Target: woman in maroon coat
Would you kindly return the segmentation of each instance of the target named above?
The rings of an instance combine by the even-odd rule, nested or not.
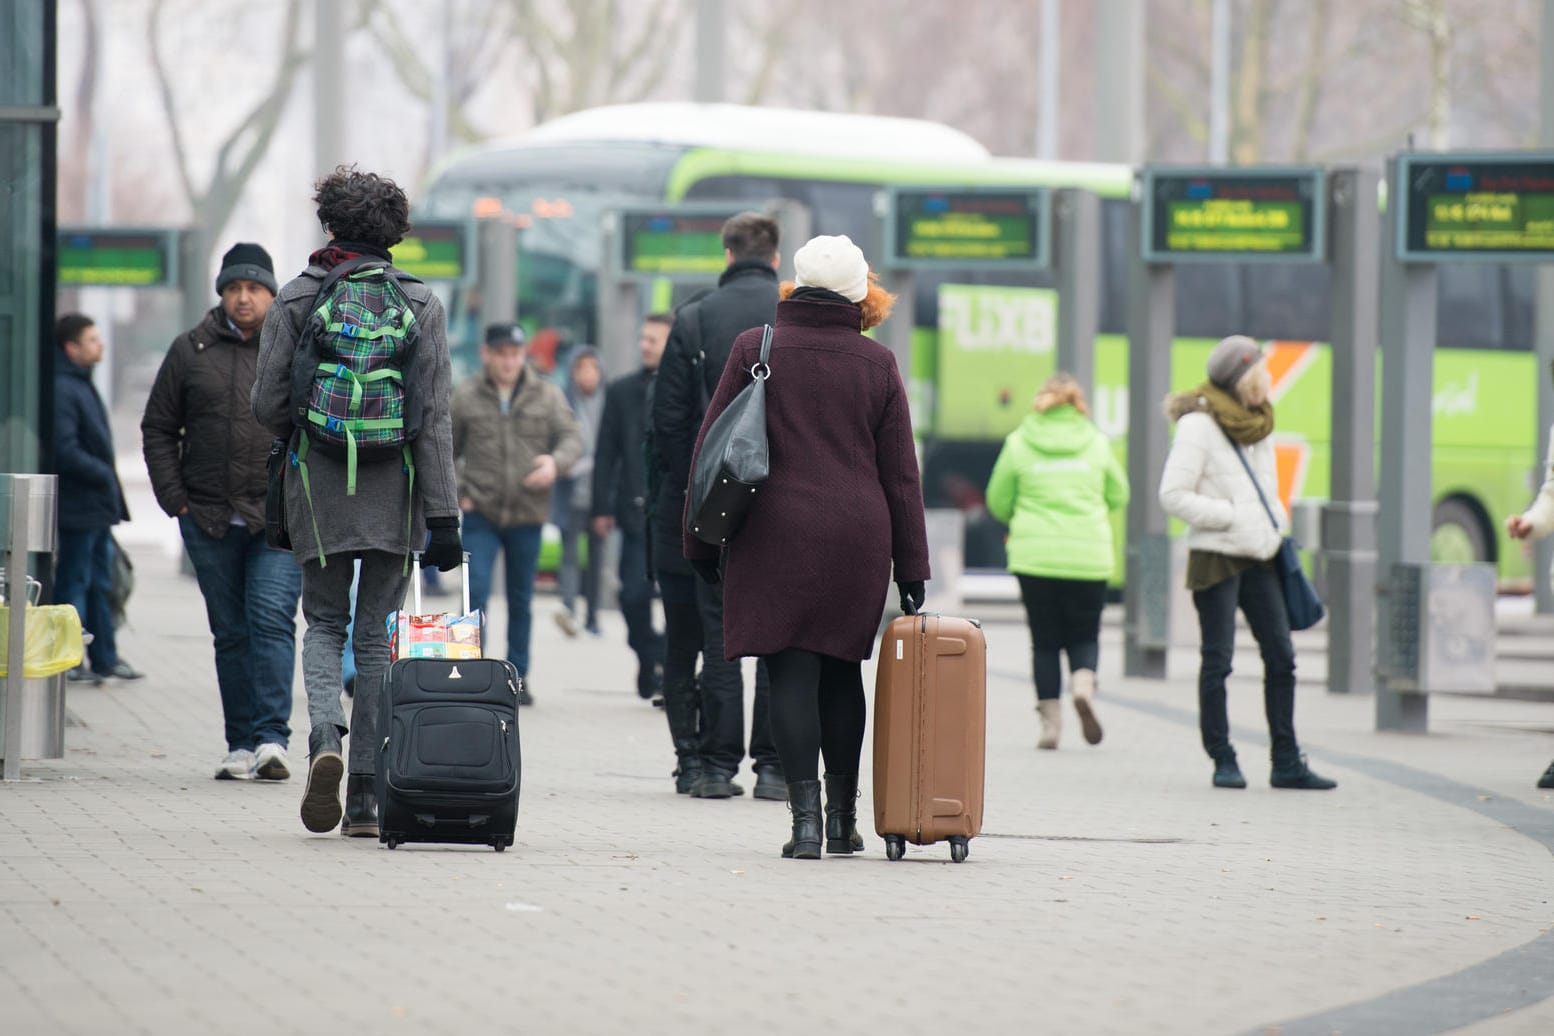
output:
[[[862,253],[846,236],[813,238],[795,254],[796,284],[784,284],[775,320],[765,401],[771,473],[719,565],[719,549],[686,534],[684,554],[705,580],[725,579],[725,650],[728,657],[764,656],[771,679],[771,728],[787,781],[794,837],[783,849],[784,857],[819,859],[822,835],[818,755],[826,765],[825,843],[828,853],[850,853],[864,848],[856,829],[856,797],[866,717],[861,661],[870,657],[893,571],[904,602],[921,605],[929,569],[922,495],[906,394],[892,353],[859,332],[883,321],[894,299],[874,282]],[[740,335],[703,421],[701,436],[748,383],[758,358],[762,328]]]

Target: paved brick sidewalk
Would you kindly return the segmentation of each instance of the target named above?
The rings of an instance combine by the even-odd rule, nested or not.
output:
[[[1343,1032],[1432,1032],[1480,1019],[1469,1031],[1493,1035],[1554,1032],[1554,906],[1554,798],[1531,787],[1554,750],[1554,705],[1438,697],[1429,738],[1372,734],[1371,703],[1303,689],[1297,720],[1315,766],[1343,783],[1328,795],[1268,789],[1255,654],[1240,658],[1232,704],[1249,791],[1215,791],[1196,738],[1191,652],[1174,657],[1170,682],[1122,681],[1115,628],[1108,628],[1103,671],[1104,745],[1087,749],[1072,724],[1062,752],[1037,754],[1024,628],[991,622],[987,830],[958,867],[940,845],[888,864],[871,830],[863,857],[806,864],[778,859],[788,817],[780,803],[674,797],[663,716],[636,699],[618,615],[608,614],[604,639],[564,640],[548,618],[553,598],[537,600],[535,708],[522,713],[525,775],[517,845],[511,850],[401,849],[303,832],[296,814],[301,785],[216,782],[209,776],[223,749],[210,646],[197,590],[164,555],[141,549],[133,623],[122,650],[151,676],[140,684],[71,691],[67,759],[26,765],[33,782],[0,786],[0,1031],[10,1033],[205,1033],[254,1027],[394,1033],[620,1033],[853,1030],[905,1033],[1148,1033],[1331,1032],[1335,1023],[1294,1020],[1333,1010]],[[299,680],[294,759],[300,770],[306,731]],[[1320,658],[1307,651],[1302,673],[1320,674]]]

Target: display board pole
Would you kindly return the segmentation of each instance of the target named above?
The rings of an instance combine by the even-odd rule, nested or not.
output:
[[[518,317],[517,266],[517,228],[512,224],[502,219],[482,219],[477,224],[478,282],[480,303],[479,313],[482,329],[491,323],[513,321]]]
[[[210,247],[208,238],[200,228],[190,227],[177,231],[177,281],[180,293],[180,328],[186,330],[199,326],[208,310],[215,304],[216,294],[208,263]]]
[[[601,228],[601,261],[596,299],[596,324],[599,341],[594,343],[599,350],[604,368],[614,376],[635,369],[640,363],[637,347],[638,324],[643,313],[641,290],[634,278],[620,275],[615,257],[620,254],[622,228],[618,213],[611,212],[604,217]]]
[[[1384,585],[1390,584],[1394,564],[1428,563],[1432,520],[1432,490],[1431,477],[1433,364],[1436,341],[1437,274],[1435,265],[1403,263],[1390,239],[1380,251],[1381,287],[1379,326],[1383,369],[1378,528],[1380,575]],[[1408,634],[1393,623],[1390,592],[1378,594],[1378,612],[1376,729],[1425,732],[1428,725],[1428,696],[1422,693],[1408,693],[1391,684],[1387,665],[1399,636]],[[1389,199],[1405,198],[1398,174],[1398,159],[1388,163]]]
[[[1550,447],[1549,430],[1554,424],[1554,267],[1540,266],[1533,271],[1535,290],[1535,349],[1538,361],[1537,379],[1538,433],[1539,452],[1535,460],[1533,485],[1537,486],[1551,474],[1544,464]],[[1554,0],[1543,0],[1540,40],[1540,99],[1538,143],[1541,148],[1554,147]],[[1533,548],[1533,583],[1535,590],[1535,611],[1540,614],[1554,613],[1554,584],[1551,580],[1551,567],[1554,563],[1554,538],[1546,537],[1535,542]]]
[[[25,618],[28,605],[27,590],[32,532],[30,528],[30,503],[32,480],[24,476],[11,476],[9,541],[6,545],[6,590],[8,630],[3,729],[0,733],[0,748],[3,752],[3,760],[0,764],[0,780],[16,781],[21,777],[22,701],[25,685]]]
[[[1159,502],[1157,489],[1169,442],[1159,404],[1169,388],[1170,364],[1174,327],[1174,270],[1169,266],[1146,263],[1142,257],[1143,246],[1142,205],[1134,201],[1130,215],[1128,253],[1130,257],[1127,326],[1129,346],[1129,395],[1128,474],[1131,490],[1127,514],[1127,548],[1124,599],[1124,675],[1165,679],[1170,629],[1171,554],[1166,516]]]
[[[1088,399],[1094,397],[1095,346],[1099,309],[1100,263],[1100,202],[1096,195],[1083,189],[1062,189],[1054,193],[1053,210],[1055,218],[1054,237],[1054,261],[1059,297],[1057,331],[1057,368],[1074,376]]]
[[[881,327],[881,339],[896,359],[900,376],[907,389],[912,421],[915,428],[923,426],[930,418],[932,414],[918,412],[930,404],[931,396],[927,399],[919,386],[914,385],[912,362],[912,333],[916,322],[915,303],[915,278],[911,272],[903,270],[889,271],[884,279],[888,291],[897,296],[891,315]]]
[[[1377,587],[1375,448],[1375,399],[1377,314],[1375,286],[1383,222],[1377,205],[1379,176],[1374,172],[1357,169],[1333,170],[1329,178],[1332,303],[1330,333],[1332,367],[1331,466],[1330,499],[1323,508],[1321,537],[1328,601],[1328,691],[1335,693],[1369,693],[1374,687],[1375,592]]]

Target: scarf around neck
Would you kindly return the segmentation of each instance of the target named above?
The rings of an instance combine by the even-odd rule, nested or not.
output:
[[[1234,395],[1208,381],[1190,392],[1201,401],[1200,408],[1210,413],[1221,427],[1240,445],[1249,446],[1266,438],[1274,429],[1274,409],[1271,403],[1264,403],[1256,407],[1247,407]]]

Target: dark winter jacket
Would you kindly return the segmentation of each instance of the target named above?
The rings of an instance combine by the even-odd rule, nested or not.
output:
[[[593,471],[592,517],[611,516],[623,525],[640,528],[646,517],[644,440],[646,435],[646,408],[649,390],[656,372],[642,369],[612,382],[606,390],[604,409],[597,440]]]
[[[407,384],[414,382],[424,405],[424,423],[410,450],[415,468],[413,498],[402,462],[398,457],[359,463],[356,495],[346,495],[347,461],[315,449],[308,453],[310,508],[296,467],[288,467],[285,479],[285,508],[293,549],[298,565],[317,561],[320,548],[325,555],[381,551],[402,555],[426,542],[426,518],[457,518],[450,409],[451,371],[443,306],[435,294],[420,282],[404,283],[421,331],[404,372]],[[291,399],[292,365],[297,349],[297,330],[303,326],[327,269],[312,261],[302,274],[284,285],[265,317],[252,404],[254,415],[270,432],[296,440]]]
[[[254,418],[250,402],[259,351],[258,333],[245,340],[218,305],[193,329],[177,337],[168,350],[151,391],[141,423],[144,457],[158,503],[168,515],[177,515],[185,506],[200,530],[217,539],[225,536],[235,512],[252,532],[263,531],[268,451],[273,435]]]
[[[777,306],[765,405],[771,470],[742,528],[727,548],[724,601],[724,650],[729,659],[799,648],[846,660],[869,658],[892,577],[907,582],[930,577],[923,498],[906,395],[894,358],[885,347],[859,333],[860,311],[856,304],[789,300]],[[747,384],[759,353],[761,332],[754,328],[739,337],[704,420],[701,435]],[[719,550],[687,535],[682,542],[686,558],[716,559]]]
[[[58,526],[61,531],[82,531],[105,528],[129,519],[122,486],[116,473],[113,440],[105,406],[91,381],[91,368],[76,366],[62,352],[56,357],[54,470],[57,475]]]
[[[655,448],[664,465],[659,498],[655,503],[654,562],[663,569],[676,570],[681,534],[678,518],[683,512],[691,458],[706,405],[719,381],[736,337],[746,330],[772,322],[779,294],[776,272],[768,263],[749,260],[731,263],[720,278],[718,288],[703,299],[680,308],[671,330],[654,389],[653,420]]]

